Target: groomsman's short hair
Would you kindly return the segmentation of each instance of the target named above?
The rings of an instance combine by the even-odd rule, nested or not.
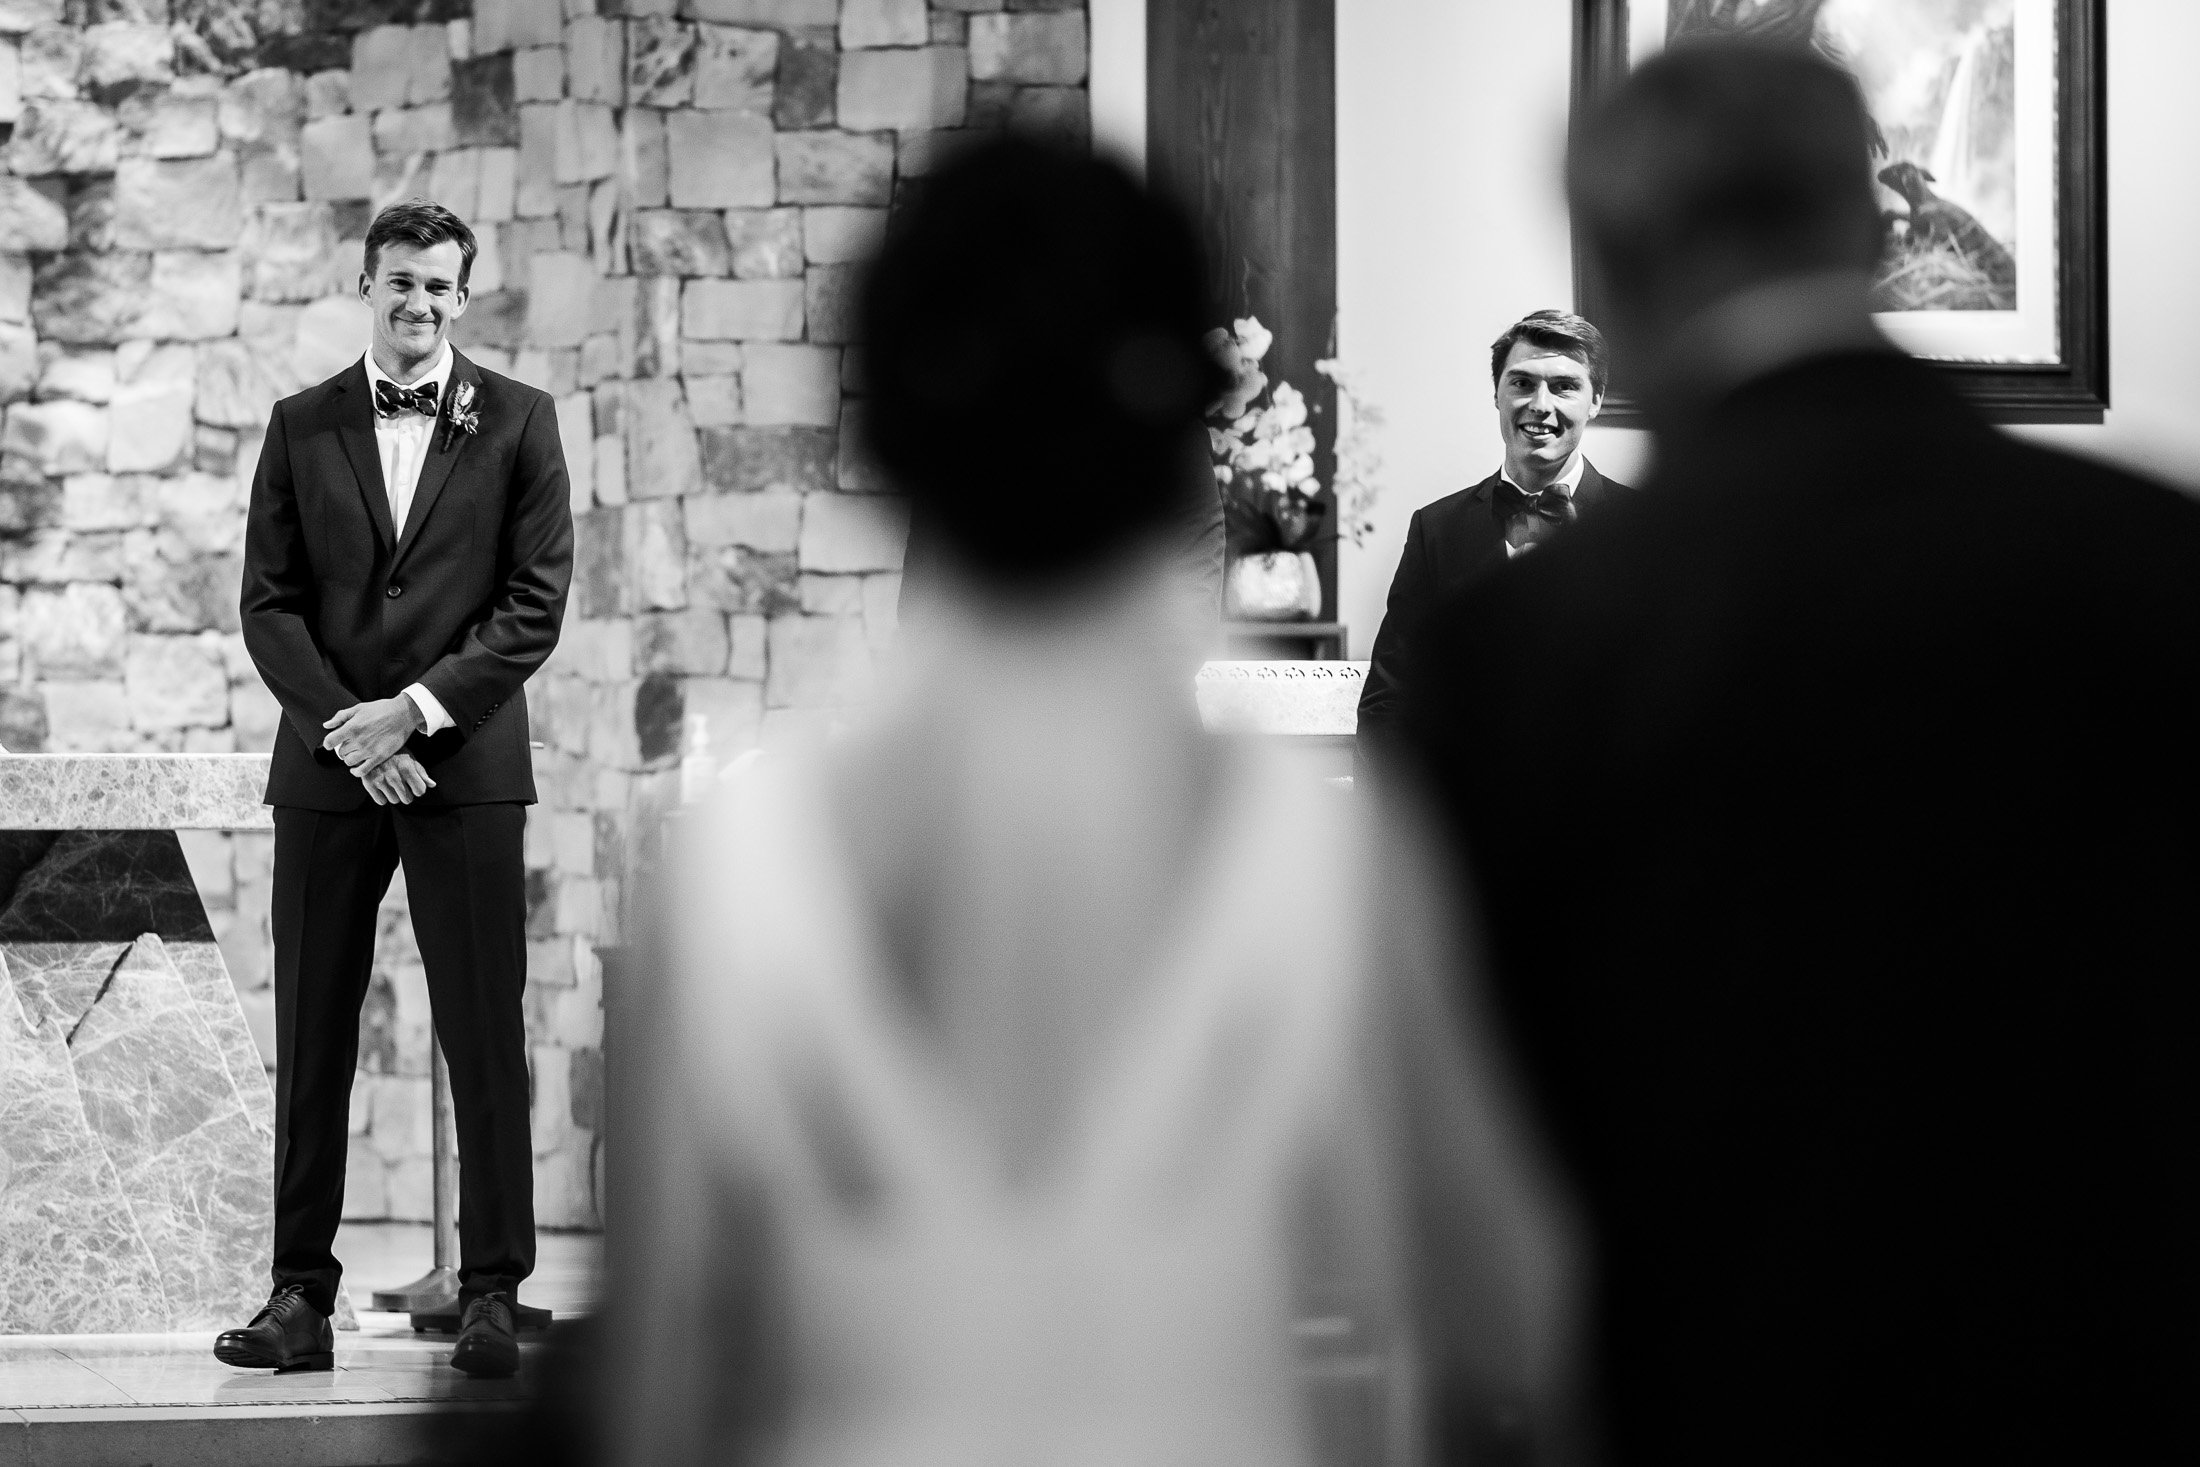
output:
[[[477,251],[477,240],[467,224],[449,209],[424,198],[408,198],[388,205],[375,216],[367,233],[364,248],[364,268],[371,278],[377,271],[379,254],[385,245],[399,243],[424,248],[447,241],[458,243],[462,254],[459,285],[466,286]]]
[[[1493,386],[1501,381],[1504,365],[1514,345],[1523,340],[1583,361],[1588,369],[1593,393],[1603,395],[1610,357],[1603,336],[1593,324],[1581,316],[1551,308],[1533,312],[1513,324],[1492,345],[1491,367]]]

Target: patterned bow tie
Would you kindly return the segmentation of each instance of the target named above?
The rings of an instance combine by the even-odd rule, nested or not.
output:
[[[385,418],[395,418],[408,410],[433,418],[438,410],[436,383],[432,380],[423,382],[418,389],[408,389],[385,379],[378,379],[375,384],[378,415]]]
[[[1507,520],[1522,514],[1531,514],[1555,523],[1567,523],[1575,519],[1576,511],[1572,499],[1555,487],[1531,495],[1506,481],[1501,481],[1496,489],[1497,506],[1501,517]]]

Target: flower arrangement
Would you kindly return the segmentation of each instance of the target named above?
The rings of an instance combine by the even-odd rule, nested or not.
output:
[[[1326,513],[1312,455],[1316,444],[1304,395],[1285,381],[1270,382],[1258,365],[1274,339],[1255,317],[1246,317],[1207,333],[1206,344],[1232,383],[1208,414],[1221,423],[1208,427],[1214,472],[1221,490],[1232,553],[1302,552],[1319,539]],[[1383,414],[1358,394],[1352,377],[1334,355],[1316,362],[1316,371],[1336,384],[1343,413],[1337,445],[1335,534],[1361,544],[1372,527],[1370,514],[1381,460],[1372,438]]]
[[[1336,385],[1340,416],[1335,446],[1336,464],[1334,483],[1338,534],[1361,546],[1373,528],[1372,507],[1378,493],[1382,459],[1375,440],[1386,419],[1381,408],[1366,398],[1359,389],[1356,372],[1346,368],[1339,358],[1332,356],[1316,361],[1316,370]]]
[[[1315,441],[1304,396],[1287,382],[1271,384],[1258,365],[1274,339],[1255,317],[1238,318],[1228,331],[1216,327],[1204,341],[1232,382],[1208,414],[1222,424],[1208,427],[1214,472],[1222,493],[1229,546],[1234,555],[1303,551],[1315,540],[1325,514],[1312,457]],[[1264,391],[1269,401],[1257,404]]]

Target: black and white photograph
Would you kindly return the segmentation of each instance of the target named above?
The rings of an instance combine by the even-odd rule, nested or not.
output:
[[[1949,1467],[2200,1462],[2199,924],[2200,362],[2199,3],[2076,0],[0,0],[0,1467]]]

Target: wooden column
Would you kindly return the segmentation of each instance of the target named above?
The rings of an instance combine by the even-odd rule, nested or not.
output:
[[[1263,368],[1306,394],[1317,440],[1316,467],[1325,486],[1334,479],[1335,389],[1312,365],[1330,352],[1336,302],[1334,0],[1148,0],[1148,169],[1154,183],[1175,193],[1196,215],[1210,260],[1210,295],[1221,317],[1257,316],[1276,336]],[[1337,608],[1335,539],[1326,537],[1315,550],[1323,582],[1323,620],[1333,619]]]

